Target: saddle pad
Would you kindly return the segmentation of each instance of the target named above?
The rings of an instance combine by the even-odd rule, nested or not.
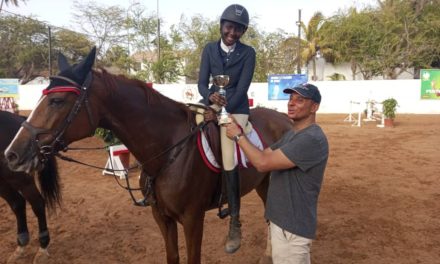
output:
[[[203,131],[199,131],[197,140],[198,144],[198,148],[201,155],[206,165],[213,171],[217,173],[221,173],[221,167],[215,158],[215,157],[207,139]],[[236,150],[234,154],[235,165],[239,165],[241,167],[248,168],[251,164],[244,153],[241,149],[237,143],[236,146]],[[261,150],[263,150],[265,146],[260,136],[256,130],[253,127],[250,132],[246,134],[247,137],[252,144]]]

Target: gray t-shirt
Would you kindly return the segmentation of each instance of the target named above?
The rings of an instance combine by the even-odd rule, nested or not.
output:
[[[327,139],[321,128],[317,124],[313,124],[308,127],[297,132],[291,131],[286,132],[281,139],[271,146],[272,150],[280,149],[296,166],[289,169],[272,171],[271,176],[266,205],[265,217],[269,220],[283,229],[300,236],[312,239],[316,237],[317,213],[317,203],[323,177],[328,158],[329,149]]]

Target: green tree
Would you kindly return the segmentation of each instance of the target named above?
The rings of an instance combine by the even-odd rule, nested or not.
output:
[[[414,0],[414,8],[416,12],[416,15],[423,11],[423,15],[420,16],[420,25],[422,29],[418,34],[423,34],[426,39],[431,43],[432,52],[425,52],[424,55],[423,63],[415,63],[414,66],[415,73],[415,77],[418,77],[420,73],[420,69],[425,67],[428,68],[437,67],[435,68],[440,68],[440,45],[437,44],[440,43],[440,18],[438,15],[440,12],[440,0],[428,0],[416,1]]]
[[[322,29],[322,33],[326,44],[332,48],[335,55],[334,58],[336,63],[343,62],[351,62],[352,78],[354,81],[358,72],[362,73],[363,79],[369,79],[380,74],[380,69],[378,61],[379,57],[379,47],[382,41],[383,33],[378,25],[378,20],[376,12],[369,9],[359,12],[356,9],[352,8],[347,11],[342,11],[337,15],[327,20]]]
[[[168,83],[176,82],[182,74],[183,68],[179,54],[178,47],[182,41],[177,31],[172,29],[171,38],[167,40],[166,36],[161,36],[160,41],[160,45],[161,49],[160,58],[151,65],[151,69],[155,82],[160,83]]]
[[[386,1],[377,1],[381,3],[379,11],[379,26],[383,29],[384,33],[379,52],[381,59],[378,60],[383,76],[389,79],[395,79],[402,73],[412,68],[429,67],[432,63],[434,59],[438,58],[439,52],[438,44],[440,40],[438,32],[439,30],[440,19],[438,15],[440,11],[439,1],[423,1],[419,2],[411,0],[393,1],[388,0]]]
[[[53,49],[63,54],[73,62],[76,62],[88,54],[91,48],[94,44],[90,41],[86,35],[69,30],[65,29],[59,29],[55,28],[53,35]]]
[[[25,83],[37,76],[42,75],[47,75],[48,67],[48,35],[47,27],[43,24],[33,19],[26,19],[21,17],[9,16],[0,16],[0,45],[0,70],[0,76],[6,78],[20,78],[22,83]]]
[[[325,58],[329,58],[334,56],[334,53],[330,46],[325,44],[322,27],[325,23],[325,18],[321,12],[316,12],[311,18],[307,26],[301,21],[301,29],[305,34],[305,38],[302,44],[301,51],[301,61],[305,62],[307,65],[312,61],[312,80],[317,80],[316,69],[316,63],[315,59],[319,51]]]
[[[119,73],[129,75],[129,70],[131,62],[129,61],[130,59],[128,55],[128,52],[127,47],[119,46],[112,46],[111,48],[107,50],[105,56],[104,54],[103,59],[100,64],[105,67],[110,68],[116,68],[118,72]]]
[[[255,49],[257,58],[253,81],[258,82],[266,82],[269,74],[286,74],[293,73],[295,70],[297,54],[298,49],[296,44],[297,38],[288,36],[284,31],[278,30],[277,32],[269,33],[261,32],[263,33],[255,32],[256,40],[251,44]]]
[[[181,17],[177,29],[183,40],[180,46],[184,60],[184,67],[183,74],[187,80],[188,83],[192,83],[197,82],[201,55],[204,47],[208,42],[218,40],[220,37],[220,29],[218,21],[211,21],[198,14],[189,19],[183,15]]]
[[[359,71],[365,79],[371,79],[375,76],[382,76],[389,79],[395,79],[404,72],[408,72],[412,69],[428,68],[439,60],[440,22],[438,15],[440,11],[440,4],[438,0],[417,2],[412,0],[406,0],[394,1],[389,0],[385,1],[379,1],[380,5],[376,8],[369,7],[359,11],[353,8],[339,14],[329,19],[323,29],[325,40],[337,53],[336,62],[351,62],[353,79]]]
[[[127,15],[128,13],[126,24],[128,31],[133,32],[133,34],[128,34],[128,40],[132,48],[131,52],[133,53],[136,51],[145,51],[152,52],[156,46],[155,41],[157,37],[158,20],[156,14],[152,13],[148,13],[144,6],[138,3],[135,8],[127,9]]]
[[[130,53],[136,55],[136,60],[141,60],[135,62],[130,56],[130,62],[135,71],[136,78],[159,83],[170,82],[177,80],[176,74],[177,76],[180,71],[179,67],[174,70],[172,67],[176,66],[176,62],[173,44],[169,44],[170,40],[167,39],[166,35],[162,34],[160,38],[161,40],[160,46],[162,58],[161,61],[158,61],[159,56],[158,35],[158,24],[161,20],[157,18],[157,14],[151,13],[147,13],[147,10],[139,3],[136,8],[131,9],[129,13],[127,9],[128,18],[127,25],[128,25],[128,29],[134,33],[129,35],[128,39],[132,46]],[[174,52],[169,52],[171,48]]]
[[[126,11],[122,8],[118,6],[107,6],[90,1],[91,2],[85,2],[75,1],[74,4],[75,11],[74,13],[76,22],[81,26],[83,32],[84,32],[96,43],[97,49],[98,59],[102,59],[105,54],[107,54],[107,50],[112,48],[114,46],[120,45],[121,42],[126,42],[127,35],[126,30],[127,19],[126,18]]]

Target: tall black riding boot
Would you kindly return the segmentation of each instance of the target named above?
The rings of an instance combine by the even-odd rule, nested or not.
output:
[[[225,244],[225,252],[229,253],[233,253],[240,248],[241,238],[241,224],[239,219],[240,203],[240,180],[237,166],[231,171],[224,171],[225,175],[226,184],[228,201],[228,205],[231,218],[230,221],[229,232]]]

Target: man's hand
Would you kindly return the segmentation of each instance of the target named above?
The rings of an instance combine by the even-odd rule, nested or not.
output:
[[[215,92],[209,96],[209,101],[210,101],[214,104],[218,105],[219,106],[226,106],[227,104],[226,99],[217,92]]]
[[[240,127],[238,125],[235,119],[232,115],[229,115],[229,117],[231,121],[229,124],[225,124],[222,126],[226,127],[226,134],[228,138],[233,139],[233,137],[242,133],[242,131]]]

